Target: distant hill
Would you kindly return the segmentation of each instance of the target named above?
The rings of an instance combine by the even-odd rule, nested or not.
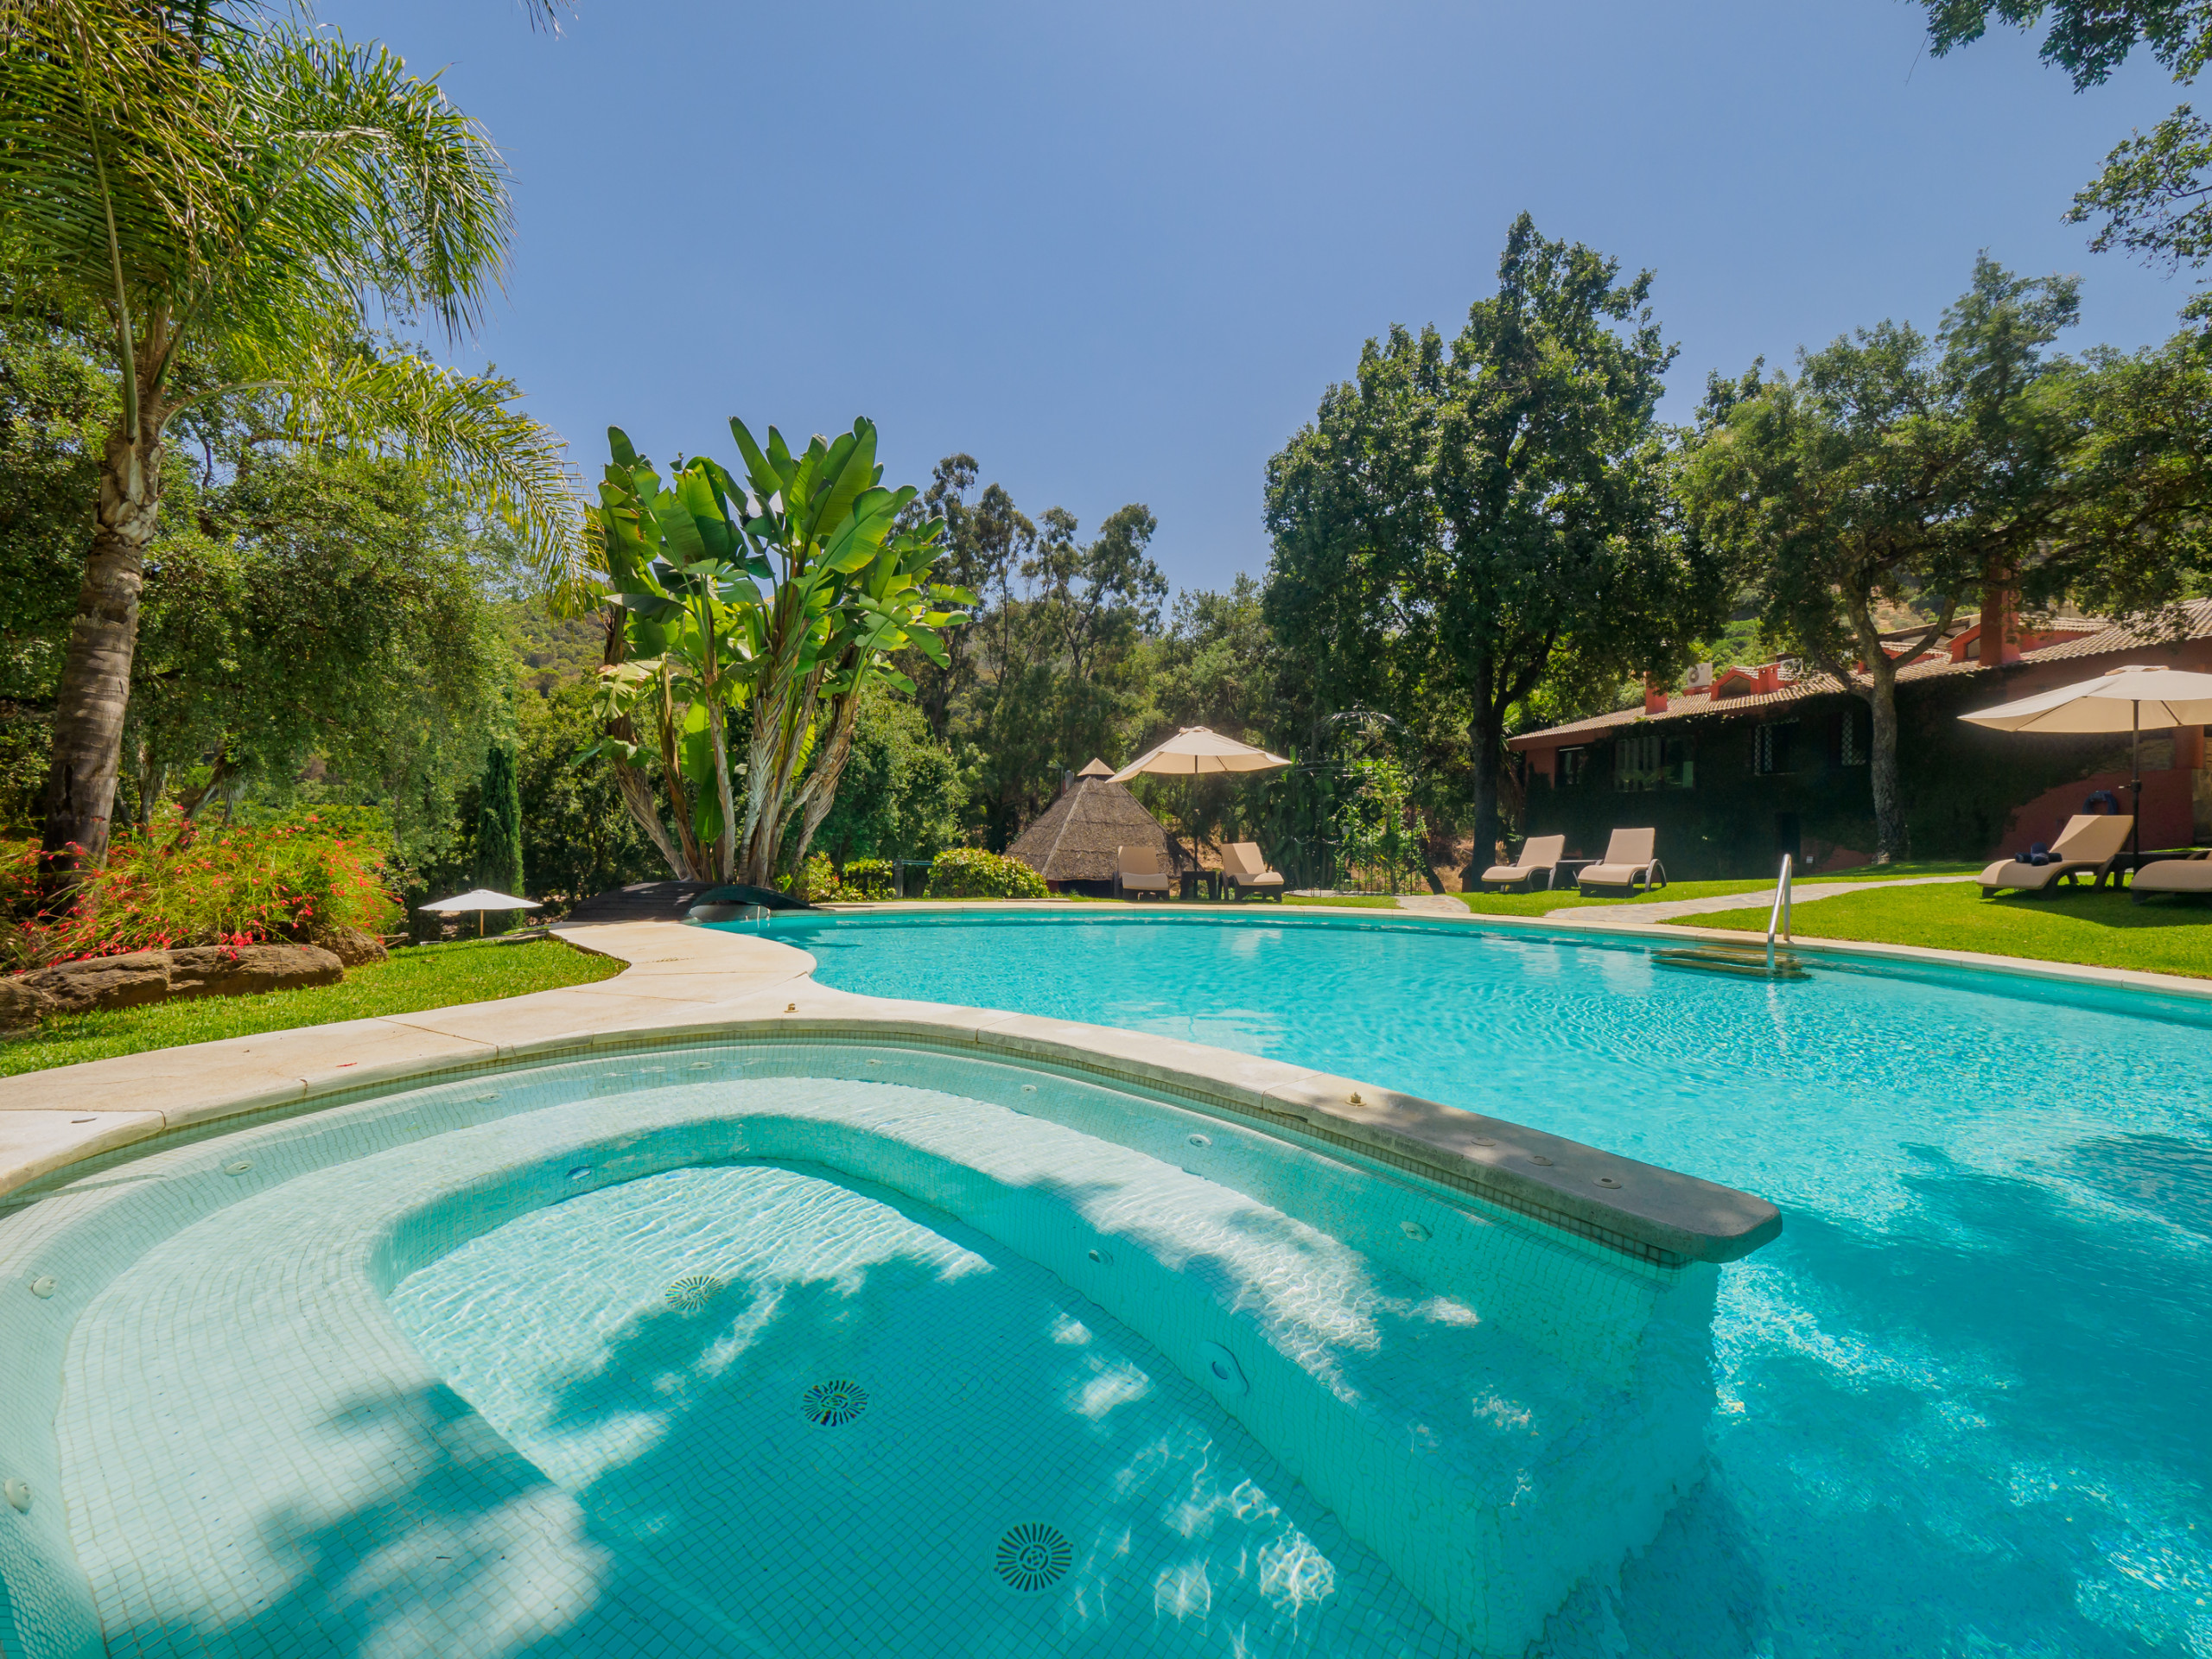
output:
[[[526,671],[524,681],[542,696],[550,695],[562,685],[594,677],[603,659],[606,628],[599,613],[572,619],[555,619],[541,601],[514,601],[504,607]]]

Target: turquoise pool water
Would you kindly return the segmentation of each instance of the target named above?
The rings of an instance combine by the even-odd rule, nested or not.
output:
[[[2212,1433],[2206,1429],[2212,1343],[2212,1028],[2194,1004],[1969,974],[1900,975],[1817,967],[1810,981],[1772,984],[1662,970],[1642,946],[1522,931],[1346,918],[1071,918],[778,921],[772,936],[814,952],[827,985],[1138,1028],[1313,1065],[1499,1116],[1761,1193],[1788,1217],[1782,1240],[1721,1275],[1718,1391],[1707,1478],[1612,1589],[1586,1594],[1554,1620],[1545,1647],[1552,1656],[2212,1655]]]
[[[11,1659],[192,1653],[206,1659],[862,1659],[881,1655],[1308,1656],[1325,1659],[1520,1659],[1580,1584],[1605,1582],[1696,1480],[1711,1396],[1714,1268],[1655,1268],[1587,1241],[1177,1098],[967,1052],[756,1036],[659,1046],[646,1039],[542,1065],[454,1076],[136,1153],[0,1218],[0,1643]]]
[[[405,1280],[390,1302],[410,1339],[511,1445],[582,1503],[592,1538],[741,1650],[761,1654],[1247,1651],[1361,1659],[1464,1653],[1461,1644],[1214,1402],[1151,1347],[1058,1278],[979,1233],[891,1192],[811,1166],[747,1166],[672,1170],[539,1211],[466,1245]]]

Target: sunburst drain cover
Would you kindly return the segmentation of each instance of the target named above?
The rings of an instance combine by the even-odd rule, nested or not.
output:
[[[868,1395],[860,1384],[851,1379],[839,1378],[822,1382],[807,1389],[802,1400],[802,1412],[811,1421],[822,1427],[838,1427],[856,1418],[867,1407]]]
[[[678,1311],[691,1312],[704,1306],[720,1287],[718,1281],[709,1274],[691,1274],[678,1279],[668,1286],[664,1294],[669,1305]]]
[[[1021,1593],[1033,1593],[1051,1587],[1065,1576],[1072,1562],[1071,1545],[1065,1534],[1047,1523],[1033,1522],[1015,1525],[1001,1538],[995,1554],[995,1571],[1009,1587]]]

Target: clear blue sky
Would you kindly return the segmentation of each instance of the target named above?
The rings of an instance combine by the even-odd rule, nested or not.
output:
[[[727,416],[804,435],[869,414],[883,429],[888,480],[922,483],[938,456],[965,449],[1032,514],[1063,504],[1090,527],[1123,501],[1145,501],[1160,520],[1154,552],[1178,586],[1214,586],[1265,568],[1264,463],[1391,321],[1456,328],[1485,291],[1513,214],[1655,272],[1657,315],[1681,350],[1665,413],[1686,418],[1710,368],[1732,372],[1891,315],[1933,327],[1982,248],[2018,270],[2082,274],[2084,323],[2073,343],[2137,346],[2168,334],[2188,287],[2087,246],[2060,214],[2115,140],[2164,115],[2182,96],[2146,59],[2082,96],[2010,32],[1936,61],[1920,52],[1924,12],[1901,0],[1648,3],[942,3],[760,6],[683,0],[581,0],[559,38],[533,33],[509,0],[326,0],[320,16],[355,36],[381,36],[486,124],[514,171],[518,227],[509,297],[461,362],[497,361],[595,480],[613,422],[658,460],[680,449],[735,460]]]

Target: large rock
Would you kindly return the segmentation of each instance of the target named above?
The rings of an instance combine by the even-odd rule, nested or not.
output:
[[[75,1013],[92,1008],[130,1007],[166,1000],[170,993],[170,956],[167,951],[148,950],[61,963],[22,976],[24,985],[52,1000],[54,1013]]]
[[[57,1008],[53,996],[27,983],[22,976],[0,977],[0,1030],[11,1030],[30,1026]]]
[[[0,981],[0,1030],[29,1025],[48,1014],[142,1006],[176,997],[239,995],[335,983],[342,979],[345,964],[338,955],[320,946],[269,944],[143,951],[69,962]]]
[[[265,944],[194,947],[171,950],[168,995],[180,998],[217,995],[244,995],[334,983],[343,978],[344,964],[336,954],[315,945]]]
[[[351,968],[386,959],[389,952],[379,938],[362,930],[341,926],[329,929],[315,938],[316,944],[337,956],[345,967]]]

